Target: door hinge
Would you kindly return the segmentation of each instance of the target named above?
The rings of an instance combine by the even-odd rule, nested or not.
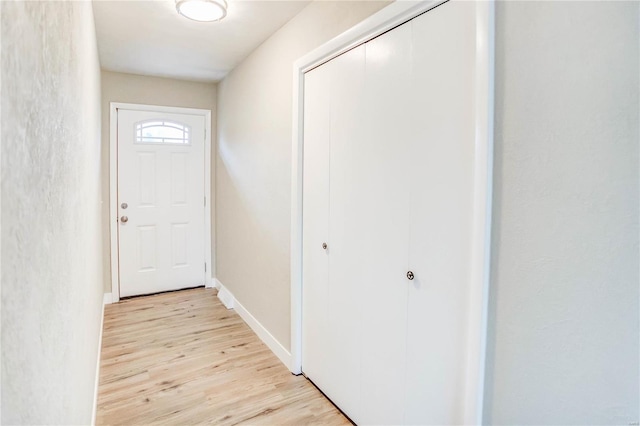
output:
[[[207,270],[207,266],[206,261],[204,265],[205,267],[205,273]]]
[[[204,196],[204,205],[206,208],[206,196]]]

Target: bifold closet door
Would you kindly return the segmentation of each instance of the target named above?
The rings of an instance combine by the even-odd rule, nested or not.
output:
[[[305,126],[303,226],[303,372],[313,381],[357,423],[402,423],[405,374],[404,364],[406,337],[409,197],[407,143],[409,116],[398,105],[407,96],[410,67],[410,32],[408,28],[388,34],[350,51],[305,75]],[[305,210],[319,206],[326,198],[327,181],[329,190],[329,228],[324,232],[326,206],[311,213]],[[326,182],[315,175],[326,168]],[[328,272],[324,273],[325,259],[328,259]],[[318,87],[327,83],[321,95]],[[330,152],[327,169],[326,150]],[[328,104],[329,120],[324,112]],[[325,241],[327,249],[320,248]]]
[[[474,97],[475,33],[474,2],[451,1],[412,20],[412,82],[413,94],[409,99],[409,109],[413,116],[411,152],[409,164],[411,203],[409,266],[416,276],[409,286],[406,363],[407,375],[405,424],[463,424],[464,407],[467,325],[472,234],[474,150]]]
[[[409,219],[410,206],[409,189],[409,145],[412,132],[408,101],[411,95],[410,79],[411,63],[411,26],[405,24],[366,43],[365,94],[360,100],[360,107],[364,113],[363,129],[365,133],[359,141],[358,187],[352,192],[356,198],[361,232],[353,237],[361,249],[351,254],[366,259],[366,267],[362,269],[360,304],[362,324],[361,338],[361,390],[362,407],[361,424],[403,424],[406,372],[405,366],[406,348],[408,279]]]
[[[330,86],[330,74],[327,68],[319,68],[305,75],[304,125],[305,129],[303,186],[305,193],[303,200],[303,276],[304,286],[303,309],[305,329],[302,338],[302,350],[306,375],[315,379],[318,386],[323,388],[331,385],[332,378],[327,365],[323,360],[329,343],[328,318],[329,277],[328,252],[321,247],[328,241],[329,208],[330,109],[329,92],[326,88]]]
[[[303,237],[303,272],[302,371],[357,424],[463,424],[465,386],[467,322],[472,234],[474,149],[475,3],[450,1],[345,53],[305,74]]]
[[[330,134],[331,144],[330,165],[328,177],[330,182],[328,255],[329,259],[329,284],[328,323],[331,342],[325,360],[333,378],[332,383],[326,390],[331,400],[340,401],[340,407],[355,421],[360,423],[361,403],[360,397],[361,355],[361,335],[363,328],[361,315],[362,299],[367,272],[371,268],[369,260],[362,250],[362,237],[367,228],[362,222],[363,207],[360,192],[364,164],[361,158],[364,138],[361,103],[364,92],[365,46],[360,46],[334,59],[327,66],[332,78],[329,90],[331,99],[331,127]]]
[[[312,380],[357,423],[402,423],[404,411],[405,359],[408,281],[407,277],[409,237],[409,158],[410,116],[403,107],[410,92],[410,26],[404,26],[350,51],[307,74],[305,80],[305,122],[303,228],[303,372]],[[329,225],[326,230],[326,210],[327,192]],[[325,170],[325,181],[320,175]],[[326,241],[327,249],[320,248]]]
[[[303,227],[303,330],[302,365],[303,372],[353,419],[358,422],[360,409],[360,299],[362,290],[362,271],[370,267],[365,258],[357,255],[362,243],[357,238],[362,233],[361,216],[357,202],[358,183],[354,166],[359,160],[358,145],[362,139],[362,112],[359,108],[364,86],[364,46],[361,46],[305,74],[304,168]]]

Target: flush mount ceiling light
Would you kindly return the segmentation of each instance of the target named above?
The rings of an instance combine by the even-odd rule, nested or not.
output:
[[[179,14],[192,20],[203,22],[210,22],[222,20],[227,15],[227,2],[224,0],[176,0],[176,8]]]

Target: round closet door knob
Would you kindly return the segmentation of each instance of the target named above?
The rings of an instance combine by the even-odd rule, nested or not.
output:
[[[414,275],[412,271],[408,271],[407,273],[407,277],[409,280],[413,280],[414,279]]]
[[[126,216],[122,216],[120,220],[121,220],[122,223],[124,223],[128,222],[128,217]]]
[[[325,251],[328,247],[327,243],[323,243],[322,246],[322,247]]]

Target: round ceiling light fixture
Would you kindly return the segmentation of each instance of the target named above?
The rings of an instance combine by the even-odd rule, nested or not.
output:
[[[224,0],[176,0],[176,8],[179,14],[191,20],[202,22],[210,22],[223,20],[227,13],[227,2]]]

